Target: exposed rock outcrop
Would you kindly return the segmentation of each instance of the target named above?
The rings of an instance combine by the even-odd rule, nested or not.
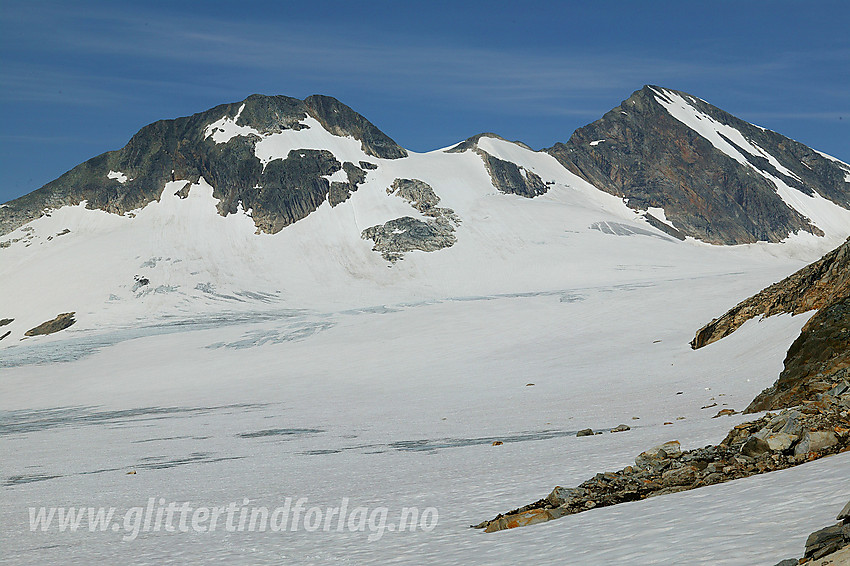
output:
[[[730,334],[750,319],[759,316],[768,317],[776,314],[787,313],[798,314],[827,306],[840,298],[850,295],[850,238],[846,242],[817,261],[805,267],[783,280],[770,286],[752,297],[740,303],[719,318],[715,319],[698,331],[691,344],[692,348],[698,349]]]
[[[25,336],[31,337],[39,335],[45,335],[55,333],[65,329],[69,327],[75,323],[74,312],[60,314],[54,319],[43,323],[25,332]]]
[[[360,236],[374,242],[373,251],[378,251],[386,261],[395,262],[402,258],[405,252],[416,250],[430,252],[452,246],[456,242],[455,227],[461,222],[452,209],[436,207],[440,200],[429,185],[418,179],[395,179],[392,185],[387,190],[387,194],[393,194],[405,200],[415,209],[431,219],[425,221],[407,216],[391,220],[381,225],[373,226],[364,230]]]
[[[717,244],[737,244],[764,241],[778,242],[795,231],[804,230],[820,235],[821,230],[784,202],[776,192],[776,185],[763,172],[806,194],[816,193],[846,208],[850,208],[850,189],[843,166],[805,146],[774,132],[751,125],[689,94],[646,85],[597,121],[576,131],[567,143],[559,143],[546,150],[571,171],[604,191],[623,198],[635,210],[660,207],[679,233]],[[681,100],[702,115],[701,123],[708,125],[708,120],[737,129],[751,146],[758,148],[755,157],[726,137],[726,142],[746,158],[746,163],[739,162],[717,148],[707,139],[671,115],[661,103],[670,103]],[[769,161],[763,154],[768,154],[777,161]]]
[[[837,394],[827,393],[798,408],[784,410],[777,414],[769,413],[757,420],[735,426],[720,444],[682,452],[679,442],[671,441],[648,450],[635,457],[635,464],[614,472],[600,473],[574,488],[556,487],[547,497],[474,526],[490,532],[535,524],[600,507],[683,491],[786,468],[850,449],[850,385]]]
[[[545,193],[549,189],[537,174],[510,162],[497,158],[482,150],[477,151],[482,158],[494,186],[503,193],[514,194],[528,198],[532,198]]]
[[[547,192],[548,187],[537,174],[511,162],[500,159],[490,154],[479,147],[480,140],[485,137],[508,141],[494,133],[483,133],[472,137],[444,151],[448,153],[461,153],[465,151],[473,151],[481,158],[495,188],[506,194],[514,194],[528,198],[533,198]],[[526,149],[531,150],[528,146],[520,142],[509,142],[520,146]]]
[[[729,335],[751,318],[782,313],[798,314],[815,309],[820,309],[806,324],[788,351],[782,372],[776,382],[756,397],[744,412],[756,412],[796,405],[834,388],[850,378],[850,238],[844,243],[818,260],[739,304],[698,331],[690,346],[697,349]]]
[[[271,161],[265,168],[253,150],[259,138],[256,134],[235,135],[224,143],[215,143],[212,125],[223,118],[240,127],[249,127],[262,135],[307,128],[302,122],[310,115],[334,135],[355,137],[367,155],[389,159],[405,157],[407,152],[363,117],[334,98],[316,95],[303,100],[282,96],[252,95],[242,102],[227,104],[188,117],[158,121],[143,128],[120,150],[108,152],[86,161],[40,189],[6,204],[0,212],[0,235],[8,233],[43,214],[46,210],[85,202],[88,208],[123,214],[157,200],[167,182],[180,178],[195,183],[202,177],[213,186],[220,214],[225,215],[236,212],[241,204],[244,210],[252,209],[258,229],[273,232],[315,209],[316,201],[330,192],[330,187],[313,179],[313,173],[330,169],[329,162],[337,160],[329,151],[299,150],[310,155]],[[355,179],[364,171],[352,164],[346,170],[349,174],[349,193],[360,182]],[[345,187],[336,186],[331,200],[338,204],[346,199]],[[276,161],[287,161],[291,163],[274,165]]]
[[[357,185],[365,181],[365,172],[350,162],[341,165],[328,150],[290,150],[286,159],[275,159],[268,163],[253,191],[247,192],[242,202],[252,210],[252,217],[259,230],[269,233],[276,233],[286,226],[304,218],[316,209],[327,199],[333,207],[347,200],[352,192],[357,190]],[[326,178],[342,168],[348,176],[348,182],[335,181],[331,182]]]

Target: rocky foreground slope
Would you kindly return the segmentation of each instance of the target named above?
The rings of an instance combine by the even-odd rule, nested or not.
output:
[[[848,502],[836,517],[837,523],[814,532],[807,538],[804,556],[800,559],[785,559],[774,566],[795,566],[799,564],[807,564],[811,566],[839,566],[850,564],[850,502]]]
[[[617,471],[600,473],[574,488],[555,487],[547,497],[525,506],[505,513],[475,525],[487,533],[536,524],[601,507],[688,490],[787,468],[823,457],[850,450],[850,382],[843,382],[831,390],[796,408],[783,410],[777,414],[768,413],[760,419],[735,426],[720,444],[682,452],[679,441],[671,441],[647,450],[636,457],[635,464]]]

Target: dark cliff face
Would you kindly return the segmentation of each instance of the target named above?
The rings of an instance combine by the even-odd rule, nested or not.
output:
[[[845,171],[837,164],[805,146],[776,133],[756,127],[688,94],[645,86],[597,121],[576,131],[567,143],[558,143],[547,151],[571,171],[603,190],[627,200],[628,205],[637,210],[660,206],[680,233],[714,244],[737,244],[761,241],[778,242],[794,231],[804,230],[818,235],[822,232],[806,218],[783,202],[776,192],[776,186],[755,169],[779,178],[790,186],[808,194],[816,193],[850,209],[850,183],[845,182]],[[747,157],[752,167],[740,163],[713,146],[711,142],[672,116],[657,100],[666,98],[665,92],[678,95],[694,108],[718,122],[735,128],[748,140],[776,158],[781,165],[795,174],[799,180],[780,172],[763,157]]]
[[[122,149],[106,153],[86,161],[40,189],[6,204],[0,215],[0,235],[5,234],[42,215],[45,209],[87,202],[87,207],[122,214],[158,199],[166,183],[174,179],[196,182],[201,176],[214,187],[214,197],[220,199],[219,212],[224,215],[236,212],[240,203],[244,209],[252,209],[258,229],[273,233],[309,214],[328,198],[335,204],[343,201],[365,178],[365,171],[351,163],[340,163],[327,151],[301,151],[269,162],[265,170],[254,152],[257,135],[236,136],[225,143],[217,144],[204,132],[207,126],[223,117],[238,118],[237,126],[250,126],[262,134],[278,133],[284,130],[306,128],[300,122],[311,115],[334,135],[355,137],[366,155],[389,159],[405,157],[407,152],[367,120],[332,97],[314,95],[303,101],[285,96],[252,95],[243,102],[221,105],[193,116],[156,122],[141,129]],[[348,173],[349,183],[331,183],[323,177],[343,168]],[[129,178],[123,183],[107,177],[109,171],[120,171]]]
[[[480,133],[444,151],[448,153],[461,153],[467,151],[474,151],[482,160],[485,168],[491,178],[491,182],[496,189],[505,194],[513,194],[528,198],[532,198],[547,193],[548,187],[538,175],[509,161],[502,160],[488,153],[479,147],[479,142],[482,137],[489,137],[505,141],[502,137],[492,133]],[[528,146],[520,142],[510,142],[530,150]]]

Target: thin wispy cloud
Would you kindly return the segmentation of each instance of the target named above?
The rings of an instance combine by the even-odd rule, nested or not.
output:
[[[3,71],[4,99],[33,98],[47,102],[60,100],[85,104],[109,103],[109,91],[120,89],[111,81],[130,82],[135,61],[158,60],[164,80],[147,82],[146,87],[159,91],[213,89],[224,94],[233,88],[214,80],[213,74],[232,84],[257,84],[246,76],[266,75],[265,84],[282,83],[287,76],[297,76],[299,82],[326,87],[342,81],[351,88],[388,95],[436,98],[501,111],[587,115],[587,111],[563,108],[563,101],[615,91],[626,94],[652,77],[654,81],[675,87],[678,82],[695,77],[727,81],[769,74],[798,63],[781,54],[772,59],[753,63],[745,58],[716,65],[635,54],[630,56],[597,48],[595,53],[546,53],[444,44],[424,37],[413,40],[390,33],[366,36],[335,25],[311,26],[258,22],[238,22],[202,17],[156,17],[141,10],[133,15],[87,14],[65,11],[41,26],[43,36],[37,42],[41,49],[52,50],[67,46],[82,59],[108,55],[117,74],[111,77],[74,74],[63,68],[42,69],[37,78],[22,76],[19,68]],[[187,67],[202,71],[185,83],[175,79]],[[52,84],[68,83],[62,97],[50,93]],[[207,68],[214,69],[208,81],[197,81]],[[78,34],[79,28],[95,28],[96,33]],[[78,25],[67,26],[67,18],[76,18]],[[559,109],[548,103],[555,100],[562,101]],[[833,59],[842,55],[831,53]]]

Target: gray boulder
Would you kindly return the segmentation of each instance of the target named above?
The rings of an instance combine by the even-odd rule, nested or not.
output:
[[[652,465],[658,461],[681,456],[682,452],[680,443],[677,441],[670,441],[652,448],[642,453],[635,458],[635,463],[638,467],[645,468],[652,467]]]
[[[834,445],[838,444],[838,439],[834,432],[830,431],[808,431],[797,445],[794,452],[796,456],[804,455],[813,452],[819,452]]]

